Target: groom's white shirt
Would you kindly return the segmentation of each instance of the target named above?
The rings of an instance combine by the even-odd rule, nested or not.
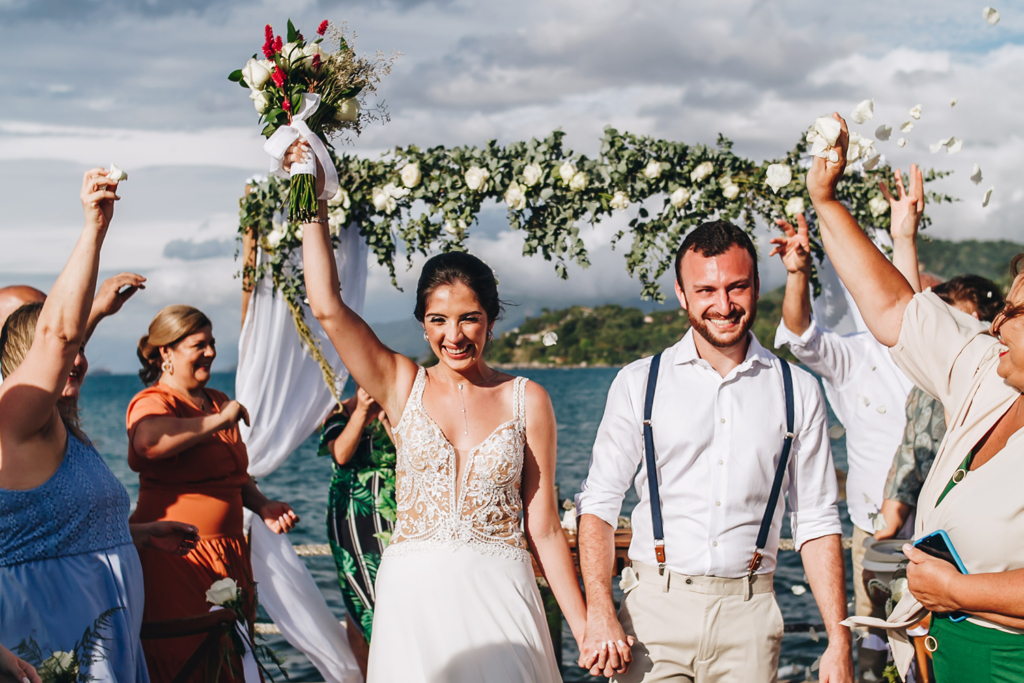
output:
[[[786,422],[781,360],[763,348],[752,334],[746,359],[724,378],[696,353],[692,329],[677,343],[663,352],[652,416],[652,422],[662,504],[667,568],[686,575],[738,578],[746,574],[782,447]],[[642,430],[644,399],[651,358],[630,363],[618,373],[609,391],[604,416],[598,431],[587,476],[577,497],[578,514],[593,514],[614,527],[631,480],[640,499],[632,514],[631,560],[656,565]],[[807,371],[793,368],[795,411],[794,441],[782,489],[789,499],[791,529],[798,549],[806,542],[822,536],[842,533],[837,505],[838,489],[830,448],[825,404],[817,381]],[[776,509],[760,573],[774,572],[784,511],[782,503]]]

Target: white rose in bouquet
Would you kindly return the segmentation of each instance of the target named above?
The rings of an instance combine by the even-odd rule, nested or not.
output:
[[[271,104],[270,99],[266,92],[261,90],[253,90],[250,94],[250,98],[253,102],[257,113],[261,115],[265,113]]]
[[[403,185],[408,188],[416,187],[421,181],[422,176],[419,167],[417,163],[407,163],[402,169],[400,174]]]
[[[526,196],[524,190],[514,179],[504,194],[504,199],[510,209],[520,211],[526,208]]]
[[[585,173],[579,170],[572,178],[569,184],[570,189],[574,191],[582,191],[588,186],[588,179]]]
[[[357,120],[360,112],[360,102],[355,98],[349,98],[341,102],[338,106],[335,115],[335,120],[342,122],[353,122]]]
[[[320,43],[308,43],[303,49],[304,62],[308,65],[311,65],[314,56],[319,55],[322,62],[326,60],[328,56],[322,49]]]
[[[803,214],[805,210],[805,206],[804,199],[798,195],[789,199],[785,207],[785,212],[787,216],[794,218],[798,215]]]
[[[630,201],[626,193],[622,191],[616,191],[613,196],[609,204],[612,209],[619,210],[624,210],[628,208]]]
[[[59,651],[55,651],[45,660],[41,664],[38,672],[44,681],[49,680],[67,678],[60,675],[69,673],[77,677],[79,671],[79,667],[77,662],[77,658],[73,652]]]
[[[246,65],[242,70],[242,77],[246,84],[253,90],[262,90],[271,76],[271,72],[269,68],[265,66],[264,62],[270,60],[258,60],[254,58],[250,58]]]
[[[466,222],[462,219],[458,219],[457,221],[446,220],[444,224],[444,229],[447,234],[456,237],[461,237],[465,232],[467,228]]]
[[[523,170],[523,178],[526,186],[533,186],[540,180],[543,175],[543,171],[540,165],[535,163],[526,165]]]
[[[873,99],[869,99],[861,101],[851,114],[851,119],[857,124],[862,124],[874,117],[873,104]]]
[[[206,598],[207,602],[217,605],[222,605],[228,602],[235,600],[239,597],[239,590],[236,582],[230,578],[223,578],[213,583],[206,593]]]
[[[477,166],[473,166],[465,172],[465,180],[468,187],[474,191],[479,191],[485,188],[487,180],[490,176],[490,172]]]
[[[873,217],[878,217],[886,213],[889,209],[889,203],[884,197],[878,196],[874,196],[869,201],[869,209]]]
[[[308,59],[298,42],[291,42],[284,45],[281,50],[281,56],[290,68],[294,68],[303,65],[307,59],[311,60],[311,55]]]
[[[565,161],[560,167],[558,171],[559,175],[565,185],[569,185],[575,176],[577,172],[576,166],[570,162],[572,161]]]
[[[690,177],[692,182],[699,182],[710,176],[714,169],[713,164],[709,161],[704,161],[695,168],[691,173]]]
[[[722,189],[724,197],[729,200],[732,200],[738,197],[740,190],[739,186],[735,184],[731,177],[727,177],[720,180],[720,185]]]
[[[779,189],[788,185],[792,180],[792,172],[789,166],[784,164],[770,164],[766,170],[766,178],[765,183],[771,187],[776,195]]]
[[[339,188],[335,194],[328,202],[328,206],[333,207],[341,207],[346,210],[350,209],[351,203],[349,195],[344,188],[339,187]]]
[[[670,202],[673,207],[677,209],[683,209],[689,201],[691,194],[686,188],[680,187],[675,190],[670,196]]]
[[[643,175],[647,178],[652,180],[659,178],[662,172],[661,164],[658,160],[653,160],[648,163],[643,172]]]
[[[128,179],[128,174],[114,164],[112,162],[110,165],[110,169],[106,177],[111,180],[118,182],[123,181]]]

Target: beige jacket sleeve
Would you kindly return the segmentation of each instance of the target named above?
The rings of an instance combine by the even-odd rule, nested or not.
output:
[[[966,397],[983,357],[998,341],[987,333],[990,326],[948,305],[929,289],[914,296],[905,311],[898,343],[889,350],[897,366],[920,388],[939,401],[953,413]]]

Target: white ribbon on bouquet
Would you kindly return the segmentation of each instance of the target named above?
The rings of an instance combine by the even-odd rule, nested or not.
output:
[[[243,645],[243,652],[241,656],[243,668],[243,676],[245,683],[262,683],[259,668],[254,653],[249,644],[248,626],[244,618],[240,618],[234,623],[234,627],[241,638]],[[214,612],[225,608],[220,605],[214,605],[209,612]]]
[[[264,149],[271,157],[270,173],[282,177],[292,177],[296,175],[305,174],[316,176],[316,159],[324,169],[325,179],[324,189],[318,198],[324,200],[333,198],[339,187],[338,175],[327,149],[321,139],[308,126],[305,121],[316,112],[322,100],[318,94],[307,93],[302,96],[302,101],[297,111],[292,114],[291,125],[279,127],[264,144]],[[283,166],[283,159],[289,147],[300,138],[308,143],[316,158],[292,164],[289,171],[285,172]]]

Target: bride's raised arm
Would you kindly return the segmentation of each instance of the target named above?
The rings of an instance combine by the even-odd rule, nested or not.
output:
[[[396,353],[383,344],[366,322],[345,303],[340,291],[339,277],[327,225],[327,202],[320,200],[317,222],[303,224],[303,250],[304,278],[309,305],[314,315],[321,324],[355,381],[383,406],[388,415],[396,421],[400,418],[418,370],[416,363],[400,353]],[[303,143],[295,143],[285,158],[288,165],[308,150]],[[322,189],[323,175],[318,164],[318,191]]]

